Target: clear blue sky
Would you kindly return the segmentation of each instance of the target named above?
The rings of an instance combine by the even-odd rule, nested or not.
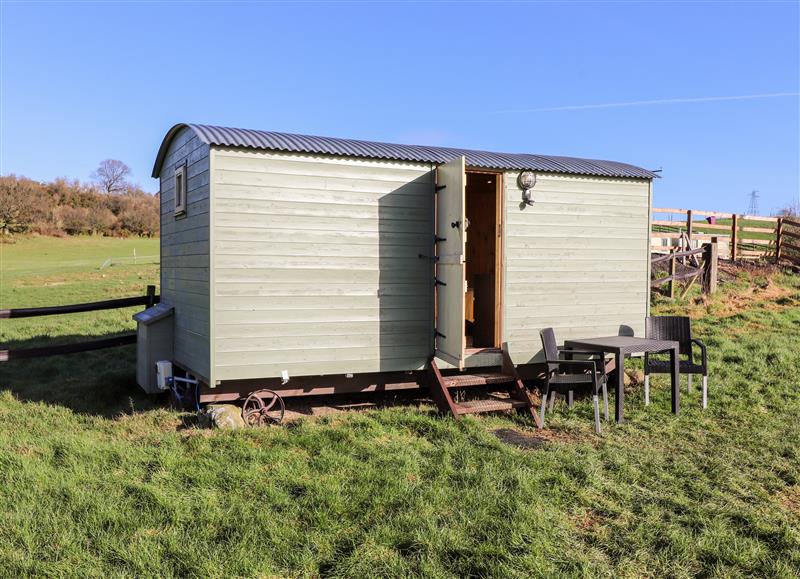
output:
[[[44,180],[59,176],[87,179],[100,160],[111,157],[126,161],[145,190],[158,189],[149,172],[164,132],[178,121],[378,140],[612,159],[664,170],[655,192],[655,204],[744,212],[751,189],[760,190],[762,213],[796,200],[800,187],[800,13],[797,2],[530,2],[414,3],[116,2],[2,2],[1,28],[2,156],[0,171]],[[644,101],[775,94],[791,93],[787,96],[552,110],[541,109]]]

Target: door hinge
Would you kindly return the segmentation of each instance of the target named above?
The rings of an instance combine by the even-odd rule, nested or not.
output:
[[[437,192],[446,188],[446,185],[436,185],[435,187],[435,191]]]
[[[435,243],[444,242],[448,239],[447,238],[441,237],[434,235],[434,241]]]
[[[444,286],[448,285],[444,282],[438,279],[439,278],[434,278],[434,286]]]
[[[445,339],[446,339],[446,335],[443,334],[437,330],[434,330],[434,337],[439,337]]]
[[[434,261],[438,261],[440,257],[436,256],[429,256],[422,254],[418,254],[418,258],[421,259],[426,259]]]

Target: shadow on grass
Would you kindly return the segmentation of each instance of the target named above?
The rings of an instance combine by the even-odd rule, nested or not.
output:
[[[11,360],[0,363],[0,390],[10,391],[15,397],[23,401],[44,403],[66,407],[77,413],[110,418],[124,414],[130,414],[166,405],[166,397],[147,396],[136,383],[136,345],[126,345],[101,350],[63,355],[26,359]],[[119,334],[114,333],[90,337],[77,335],[64,336],[54,339],[40,337],[3,344],[2,349],[17,350],[55,344],[75,343],[92,339],[109,338]]]

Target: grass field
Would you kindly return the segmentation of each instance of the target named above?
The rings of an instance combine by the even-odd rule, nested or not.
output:
[[[187,415],[163,409],[139,394],[134,383],[134,348],[0,364],[0,576],[12,576],[507,577],[797,577],[800,563],[800,278],[777,275],[766,277],[743,273],[712,301],[690,296],[685,302],[656,304],[654,312],[689,312],[696,318],[695,331],[710,346],[710,409],[701,412],[698,390],[685,397],[681,416],[670,415],[667,379],[656,378],[650,407],[644,408],[640,388],[633,387],[626,401],[626,424],[605,426],[603,437],[593,436],[590,405],[582,400],[570,411],[557,406],[539,445],[526,449],[505,443],[494,434],[498,428],[535,435],[529,424],[511,415],[455,420],[437,417],[428,405],[335,414],[322,419],[305,419],[286,427],[225,432],[187,428]],[[59,252],[63,240],[37,240],[4,247],[2,307],[60,303],[139,293],[158,276],[154,265],[62,270],[57,259],[44,266],[37,253],[50,244]],[[130,328],[129,313],[117,317],[75,315],[76,321],[0,320],[3,343],[36,343],[40,331],[63,340],[78,334],[100,334]],[[97,246],[94,256],[110,252]]]

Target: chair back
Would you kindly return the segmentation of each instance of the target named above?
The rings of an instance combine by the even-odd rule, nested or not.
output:
[[[691,358],[692,354],[691,341],[691,321],[689,317],[679,316],[651,316],[646,318],[645,337],[660,340],[670,340],[679,342],[680,348],[680,354],[687,355]]]
[[[558,360],[559,358],[557,343],[553,328],[545,328],[540,331],[540,335],[546,359],[551,360]],[[558,370],[558,364],[548,363],[548,372],[552,372]]]

